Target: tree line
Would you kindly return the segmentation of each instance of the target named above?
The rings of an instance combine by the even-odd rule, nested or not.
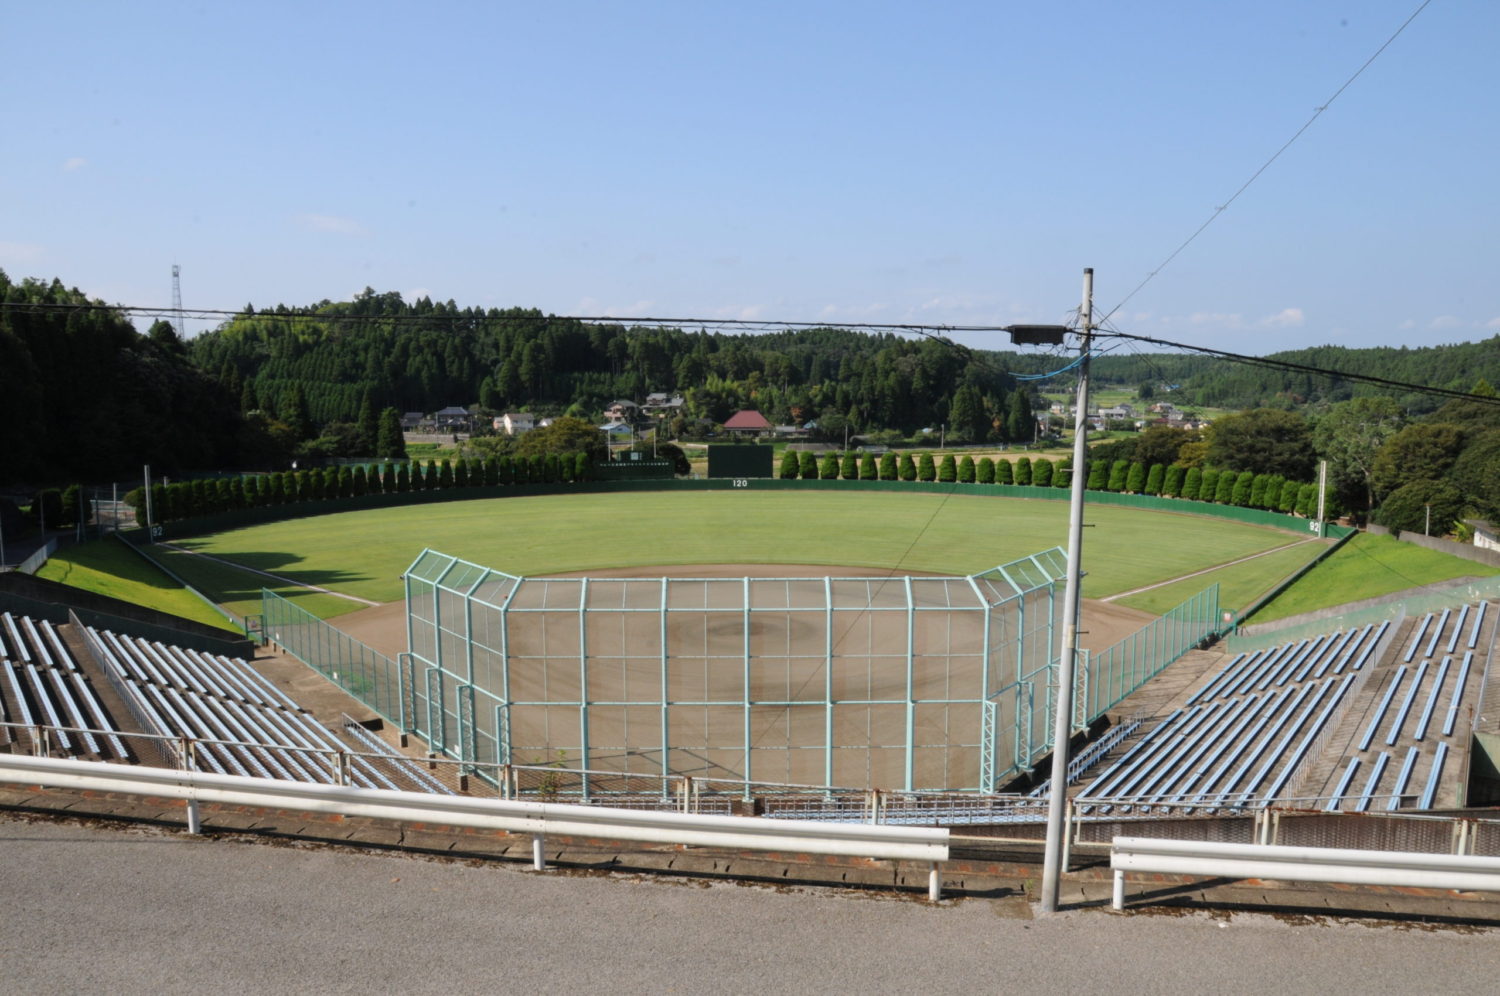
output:
[[[495,457],[484,459],[463,458],[365,465],[361,464],[155,484],[150,489],[149,521],[162,524],[240,509],[277,507],[378,494],[398,494],[479,487],[585,482],[593,479],[593,459],[588,453],[578,452]],[[148,522],[146,489],[138,486],[122,499],[135,510],[137,522]]]
[[[1182,475],[1183,496],[1208,500],[1209,474],[1218,473],[1212,484],[1212,500],[1224,501],[1225,489],[1252,487],[1262,477],[1263,501],[1271,494],[1270,480],[1309,482],[1315,477],[1319,461],[1328,461],[1330,514],[1347,514],[1357,521],[1378,523],[1392,528],[1467,537],[1469,518],[1500,519],[1500,396],[1482,379],[1464,386],[1475,398],[1450,400],[1427,414],[1414,416],[1392,398],[1361,397],[1296,411],[1260,407],[1224,416],[1200,432],[1153,425],[1134,437],[1102,443],[1092,448],[1091,488],[1101,462],[1116,467],[1120,461],[1162,469],[1164,486],[1175,465]],[[1196,469],[1199,493],[1194,497],[1188,478]],[[1277,495],[1277,506],[1286,506],[1288,495]]]

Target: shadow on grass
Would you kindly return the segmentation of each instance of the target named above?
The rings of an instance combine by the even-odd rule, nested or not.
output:
[[[339,570],[300,570],[295,567],[302,559],[299,555],[285,552],[263,552],[237,553],[232,560],[183,550],[158,549],[152,554],[200,590],[221,602],[246,601],[259,598],[262,589],[268,589],[290,599],[307,596],[330,597],[305,586],[314,585],[338,591],[339,587],[370,580],[369,575]],[[266,574],[279,574],[282,580]]]

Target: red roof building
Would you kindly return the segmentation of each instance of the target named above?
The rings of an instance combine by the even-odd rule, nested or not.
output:
[[[758,433],[771,431],[772,427],[768,420],[756,410],[742,410],[731,416],[724,424],[725,430],[733,432]]]

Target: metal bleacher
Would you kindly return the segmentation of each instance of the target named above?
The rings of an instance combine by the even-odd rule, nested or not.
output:
[[[132,757],[119,735],[121,731],[50,621],[0,612],[0,669],[4,680],[0,682],[0,721],[33,730],[45,726],[50,748],[81,758],[128,760]],[[0,727],[0,745],[13,743],[15,726]]]
[[[1233,657],[1176,710],[1157,723],[1138,743],[1106,769],[1077,798],[1082,813],[1105,814],[1116,812],[1169,812],[1177,808],[1210,809],[1265,805],[1283,796],[1349,706],[1389,628],[1389,622],[1317,636]]]
[[[88,627],[88,640],[134,714],[156,735],[192,740],[197,765],[218,773],[329,783],[345,780],[358,787],[431,790],[432,778],[388,777],[393,765],[374,761],[355,752],[243,660],[160,643]],[[361,738],[362,748],[371,746]]]
[[[1331,787],[1322,808],[1331,811],[1426,809],[1458,803],[1457,790],[1443,793],[1443,776],[1450,752],[1466,750],[1489,642],[1482,637],[1495,626],[1487,601],[1428,613],[1415,621],[1388,666],[1384,668],[1357,730],[1333,764],[1343,773]]]

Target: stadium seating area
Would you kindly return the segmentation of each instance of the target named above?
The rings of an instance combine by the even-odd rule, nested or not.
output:
[[[101,694],[51,621],[0,612],[0,725],[0,749],[14,749],[12,741],[44,727],[47,753],[87,759],[135,763],[145,751],[148,763],[181,764],[176,739],[192,740],[195,767],[219,773],[406,790],[452,792],[417,761],[393,750],[372,733],[347,716],[343,726],[346,744],[244,661],[89,627],[84,631],[89,654],[117,698]],[[116,718],[105,704],[106,697],[126,711]],[[142,732],[173,740],[155,741],[133,735]]]
[[[1329,810],[1428,809],[1437,804],[1450,751],[1465,748],[1470,731],[1472,707],[1477,702],[1483,658],[1476,658],[1487,616],[1488,602],[1429,614],[1419,621],[1383,680],[1375,706],[1368,711],[1358,737],[1339,759],[1338,776],[1323,807]]]
[[[242,660],[190,650],[89,628],[89,642],[106,667],[106,673],[138,719],[155,734],[196,740],[196,764],[217,773],[328,783],[339,782],[338,757],[350,748]],[[421,767],[382,746],[380,752],[391,759],[378,762],[363,755],[378,738],[361,737],[361,753],[349,754],[348,782],[366,788],[411,789],[415,783],[427,791],[437,782],[424,774],[418,780],[404,773]]]
[[[1276,800],[1310,755],[1315,744],[1350,701],[1350,694],[1388,629],[1388,623],[1321,636],[1237,656],[1096,779],[1079,798],[1086,812],[1108,813],[1120,807],[1114,802],[1089,803],[1093,800],[1132,800],[1128,809],[1241,806]]]
[[[60,728],[53,731],[51,747],[70,755],[94,759],[131,760],[131,756],[111,716],[51,623],[6,613],[0,614],[0,710],[0,722]],[[0,727],[0,745],[10,745],[12,737],[9,727]]]
[[[1486,619],[1487,602],[1434,613],[1413,622],[1399,646],[1390,622],[1342,630],[1234,657],[1112,764],[1077,797],[1083,813],[1154,812],[1191,809],[1202,812],[1315,798],[1327,810],[1426,809],[1438,804],[1446,758],[1470,732],[1469,716],[1480,684],[1476,654]],[[1319,779],[1318,771],[1336,763],[1337,778]],[[1358,721],[1359,736],[1344,732]]]

